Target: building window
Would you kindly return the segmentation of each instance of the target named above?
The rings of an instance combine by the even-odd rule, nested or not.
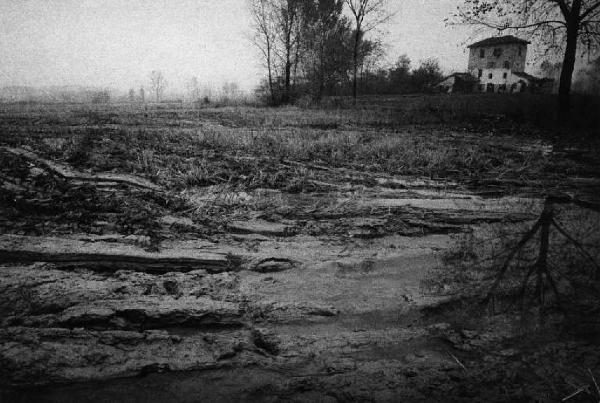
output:
[[[506,79],[507,79],[508,73],[504,72],[506,73],[503,73],[503,78]]]
[[[481,48],[483,49],[480,49],[479,54],[480,58],[485,58],[485,49]]]
[[[510,69],[510,65],[509,61],[505,61],[503,65],[505,69]]]
[[[491,73],[489,73],[488,78],[491,79],[493,78],[493,74]]]
[[[503,52],[502,48],[495,48],[493,52],[493,54],[495,57],[499,57],[501,56]]]
[[[478,71],[478,78],[481,78],[483,75],[483,71],[484,70],[480,69]]]
[[[493,62],[488,62],[487,67],[487,68],[492,69],[490,68],[495,68],[495,63]]]

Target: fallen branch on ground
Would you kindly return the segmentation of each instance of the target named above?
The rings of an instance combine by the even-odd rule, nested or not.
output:
[[[26,263],[45,262],[55,264],[58,269],[70,269],[83,268],[104,271],[129,270],[154,273],[162,273],[178,271],[183,272],[197,270],[205,270],[210,273],[216,273],[240,270],[241,258],[232,255],[212,253],[199,254],[194,257],[185,257],[143,256],[119,254],[53,252],[42,252],[0,249],[0,263]]]
[[[159,186],[146,179],[126,174],[101,173],[97,174],[88,174],[76,171],[69,167],[43,158],[32,152],[17,148],[2,147],[1,149],[18,156],[25,158],[64,179],[75,181],[88,182],[100,186],[113,186],[116,184],[122,184],[157,191],[161,189]]]

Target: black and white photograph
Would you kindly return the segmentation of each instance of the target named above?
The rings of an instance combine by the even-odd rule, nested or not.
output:
[[[223,402],[600,403],[600,0],[0,0],[0,403],[218,403]]]

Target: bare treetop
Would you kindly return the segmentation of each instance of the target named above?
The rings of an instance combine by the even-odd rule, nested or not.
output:
[[[358,83],[357,83],[359,51],[362,40],[365,33],[389,21],[394,14],[389,9],[389,0],[345,0],[354,18],[355,26],[353,53],[353,96],[356,100],[358,93]]]
[[[351,12],[363,33],[370,31],[378,26],[387,22],[393,17],[394,13],[390,9],[389,0],[345,0]]]
[[[150,78],[152,91],[155,95],[156,99],[156,102],[160,102],[167,84],[166,80],[162,72],[156,70],[151,72]]]
[[[570,25],[576,25],[579,29],[579,39],[582,43],[599,45],[600,0],[511,0],[507,1],[491,0],[486,1],[474,0],[467,0],[459,9],[457,15],[462,23],[481,25],[498,31],[511,30],[526,30],[529,35],[542,38],[545,45],[551,48],[564,48],[564,38]]]

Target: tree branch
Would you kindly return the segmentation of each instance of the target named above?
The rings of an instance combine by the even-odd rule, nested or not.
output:
[[[552,219],[552,223],[558,231],[560,233],[572,243],[573,243],[576,248],[579,249],[580,253],[590,261],[595,267],[598,272],[600,272],[600,267],[593,257],[591,255],[583,246],[582,244],[577,241],[562,228],[555,219]]]
[[[552,24],[557,24],[566,29],[567,25],[565,21],[557,20],[548,20],[540,21],[533,23],[521,25],[497,24],[480,19],[477,19],[464,16],[463,18],[466,20],[467,24],[478,25],[482,25],[492,29],[495,29],[500,31],[512,29],[516,30],[521,29],[525,29],[538,27],[543,26],[549,26],[550,28],[557,29],[557,27],[553,27]]]
[[[490,289],[487,296],[484,300],[484,304],[485,303],[489,302],[494,293],[508,269],[512,260],[515,256],[529,241],[537,232],[541,227],[543,223],[544,216],[542,216],[535,224],[522,238],[513,250],[509,254],[496,279],[494,283]]]
[[[559,6],[562,13],[565,18],[566,19],[568,19],[570,17],[571,11],[570,11],[568,6],[564,0],[550,0],[555,3]]]
[[[580,17],[580,21],[582,21],[597,9],[599,9],[600,7],[600,1],[598,1],[598,2],[589,7],[587,10],[582,13]]]

